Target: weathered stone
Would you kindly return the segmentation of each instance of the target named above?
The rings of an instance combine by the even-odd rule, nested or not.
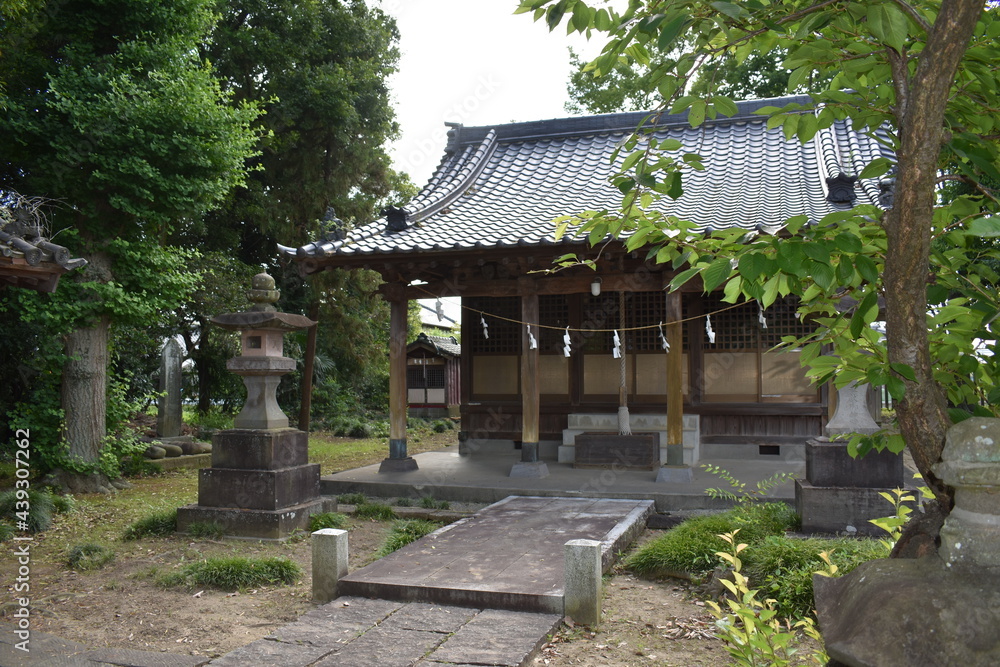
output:
[[[183,455],[183,449],[179,446],[165,443],[161,443],[159,447],[164,450],[166,457],[178,457]]]
[[[852,382],[838,390],[836,411],[827,424],[825,430],[828,436],[832,438],[838,435],[855,434],[872,434],[879,430],[879,426],[872,417],[868,404],[869,385]]]
[[[312,532],[311,543],[312,569],[312,591],[313,601],[323,603],[328,602],[336,597],[337,581],[348,573],[348,553],[349,547],[347,531],[329,528]]]
[[[991,667],[1000,663],[1000,635],[995,631],[1000,624],[1000,576],[993,570],[962,571],[947,567],[936,555],[918,559],[877,560],[862,564],[850,573],[838,578],[814,576],[814,592],[821,631],[830,657],[850,667],[936,667],[944,665],[961,665],[965,667]]]
[[[564,549],[565,572],[564,597],[564,614],[579,623],[590,626],[600,625],[603,596],[601,543],[595,540],[577,539],[566,542]]]
[[[151,445],[144,451],[144,456],[147,458],[156,460],[158,459],[162,459],[166,457],[166,451],[162,447],[155,445]]]
[[[448,636],[443,633],[397,629],[379,626],[370,630],[331,655],[316,663],[315,667],[342,667],[346,665],[353,667],[410,667],[417,657],[424,655],[439,645]]]
[[[491,610],[484,610],[448,639],[433,655],[434,661],[515,667],[527,663],[546,640],[548,635],[562,620],[561,615]],[[503,633],[496,632],[499,627],[504,629]]]
[[[614,469],[640,469],[651,470],[660,464],[660,455],[659,432],[624,435],[609,433],[582,433],[575,436],[575,456],[574,467],[610,467]]]
[[[104,648],[86,652],[82,655],[94,663],[115,665],[121,667],[195,667],[205,664],[206,659],[202,657],[169,653],[158,653],[122,648]]]
[[[802,480],[795,480],[795,490],[796,512],[801,518],[801,528],[804,533],[845,533],[882,537],[886,535],[885,531],[869,522],[873,519],[879,519],[893,514],[893,505],[879,494],[891,489],[885,489],[858,487],[842,487],[836,486],[818,487]]]
[[[157,417],[157,434],[166,437],[177,436],[181,434],[182,421],[181,390],[181,366],[183,359],[183,354],[180,345],[176,339],[171,338],[164,346],[161,353],[161,360],[159,384],[160,396],[158,400]]]
[[[250,665],[257,667],[305,667],[312,664],[325,655],[331,652],[331,648],[296,644],[267,640],[258,640],[208,663],[213,667],[246,667]]]
[[[904,487],[903,460],[901,454],[895,454],[887,450],[870,452],[862,457],[855,458],[850,455],[846,442],[815,439],[807,442],[805,447],[807,478],[810,484],[817,487],[862,487],[884,489],[900,488]]]
[[[308,433],[295,429],[270,430],[244,429],[229,429],[216,433],[213,438],[212,457],[212,466],[218,468],[231,468],[269,470],[303,465],[308,463]]]
[[[211,467],[200,470],[199,483],[199,504],[203,506],[249,509],[275,510],[319,498],[320,464],[307,464],[275,470],[248,470]]]

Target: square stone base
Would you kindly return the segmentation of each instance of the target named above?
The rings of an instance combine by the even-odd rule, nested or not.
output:
[[[310,515],[325,512],[324,500],[318,498],[314,500],[278,510],[261,510],[207,507],[192,504],[177,509],[177,532],[187,532],[193,522],[214,523],[222,526],[225,537],[246,538],[281,541],[286,539],[297,530],[308,531]]]
[[[307,464],[294,467],[275,470],[249,470],[225,468],[208,468],[200,470],[198,502],[200,506],[213,507],[270,510],[278,510],[315,499],[319,496],[320,464]]]
[[[796,512],[800,515],[802,523],[802,532],[833,533],[847,533],[877,537],[887,537],[886,532],[872,524],[870,520],[891,516],[894,512],[894,506],[878,494],[892,490],[888,488],[848,487],[817,487],[804,480],[796,480],[795,487]]]

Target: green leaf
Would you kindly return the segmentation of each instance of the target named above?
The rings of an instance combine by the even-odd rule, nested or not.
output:
[[[890,363],[891,369],[907,380],[912,382],[916,382],[916,377],[914,371],[909,365],[901,363]]]
[[[731,261],[728,257],[720,257],[712,262],[702,273],[705,292],[712,292],[728,278],[732,272]]]
[[[671,281],[669,287],[671,292],[678,289],[701,271],[701,269],[692,267],[676,275]]]
[[[740,19],[745,14],[745,10],[738,6],[731,3],[717,0],[711,3],[711,6],[720,12],[734,19]]]
[[[835,236],[834,241],[835,245],[842,251],[846,253],[861,253],[863,246],[861,239],[851,232],[840,232]]]
[[[891,161],[887,158],[883,157],[877,157],[864,168],[858,176],[859,179],[877,178],[887,173],[892,165]]]
[[[875,284],[879,282],[879,273],[875,262],[870,258],[864,255],[857,255],[854,259],[855,266],[859,273],[865,281]]]
[[[858,339],[861,335],[862,330],[875,321],[878,311],[877,292],[869,292],[856,308],[852,316],[849,327],[851,335],[853,339]]]
[[[810,268],[810,273],[815,283],[825,290],[828,290],[835,285],[834,276],[834,270],[829,264],[825,264],[818,262],[813,262]]]
[[[989,238],[1000,237],[1000,216],[994,216],[975,219],[970,222],[967,229],[969,235],[985,238]]]
[[[677,16],[662,27],[657,43],[659,50],[664,53],[668,52],[677,38],[683,31],[688,20],[687,16],[682,14]]]
[[[688,121],[691,127],[698,127],[704,122],[706,113],[707,105],[706,100],[698,99],[693,102],[690,108],[688,116]]]
[[[740,256],[738,263],[738,268],[741,275],[748,281],[754,281],[767,269],[768,261],[764,255],[757,253],[747,253]]]

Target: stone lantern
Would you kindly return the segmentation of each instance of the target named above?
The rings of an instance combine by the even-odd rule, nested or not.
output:
[[[310,515],[324,510],[324,502],[319,495],[320,465],[308,463],[308,433],[289,427],[289,420],[277,404],[276,392],[281,376],[295,370],[295,361],[283,356],[283,337],[285,333],[307,328],[315,323],[303,316],[278,312],[274,306],[280,295],[271,276],[263,272],[253,277],[250,299],[254,304],[248,312],[223,314],[212,319],[214,324],[228,330],[239,331],[241,336],[241,355],[228,361],[227,368],[243,378],[247,391],[247,400],[231,429],[219,432],[213,438],[212,467],[200,471],[198,504],[178,509],[178,530],[184,532],[193,522],[212,522],[220,524],[228,536],[268,539],[283,539],[298,529],[307,529]]]

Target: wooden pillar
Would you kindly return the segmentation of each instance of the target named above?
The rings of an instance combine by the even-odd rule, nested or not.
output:
[[[522,403],[522,462],[535,462],[539,460],[538,453],[540,409],[540,398],[538,377],[539,349],[530,349],[527,327],[521,326],[521,363],[520,367]],[[521,318],[523,322],[535,323],[539,321],[538,297],[531,284],[532,293],[521,295]],[[531,330],[537,342],[540,333],[536,327]]]
[[[682,483],[690,482],[693,478],[693,474],[689,466],[684,466],[683,449],[683,372],[682,299],[681,291],[666,293],[666,336],[670,348],[666,356],[667,408],[667,452],[665,465],[660,468],[657,475],[657,482]]]
[[[536,342],[535,348],[531,349],[528,328],[522,323],[521,327],[521,353],[520,380],[522,400],[522,432],[521,461],[513,466],[510,477],[544,477],[548,475],[547,465],[539,459],[540,396],[538,375],[539,351],[537,344],[540,337],[540,331],[536,325],[530,328]],[[518,282],[519,291],[521,295],[521,322],[537,325],[539,321],[539,310],[537,290],[534,279],[521,277]]]
[[[408,302],[405,296],[405,286],[397,284],[384,287],[384,293],[390,305],[389,377],[389,420],[390,424],[389,457],[382,462],[379,472],[396,472],[416,470],[418,466],[415,460],[407,454],[406,428],[407,416],[406,358],[407,338]]]
[[[681,292],[667,293],[666,314],[667,321],[666,336],[670,348],[667,355],[666,370],[667,392],[667,465],[683,465],[683,386],[682,361],[683,349]]]

